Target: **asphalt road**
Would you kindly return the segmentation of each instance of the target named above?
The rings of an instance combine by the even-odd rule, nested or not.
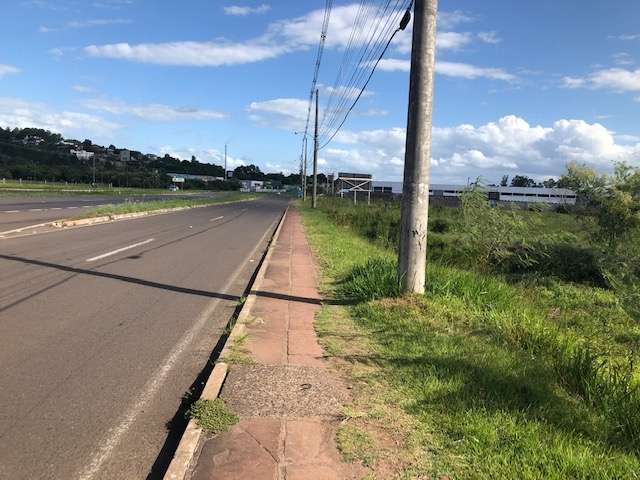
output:
[[[168,438],[168,425],[180,407],[181,399],[201,372],[256,267],[276,222],[287,204],[279,198],[264,198],[255,201],[207,207],[169,214],[0,241],[0,479],[117,479],[158,478],[166,458],[158,457]]]
[[[3,196],[0,191],[0,232],[6,231],[78,215],[84,209],[110,204],[117,204],[132,201],[153,201],[158,200],[201,197],[214,198],[225,193],[214,192],[192,195],[126,195],[77,195],[42,197],[38,196],[30,197]]]

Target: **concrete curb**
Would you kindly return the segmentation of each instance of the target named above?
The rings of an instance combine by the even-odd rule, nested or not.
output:
[[[245,329],[245,322],[250,313],[252,307],[256,300],[256,294],[250,293],[245,302],[226,341],[219,357],[221,361],[217,362],[205,386],[200,399],[213,400],[217,398],[222,388],[229,366],[224,361],[234,340],[243,334]],[[198,426],[196,420],[190,419],[172,460],[163,478],[165,480],[186,480],[193,465],[193,461],[200,446],[204,431]],[[250,287],[250,292],[260,288],[264,278],[267,267],[288,211],[288,206],[277,226],[253,283]]]

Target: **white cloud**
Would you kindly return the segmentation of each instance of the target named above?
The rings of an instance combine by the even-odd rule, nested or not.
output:
[[[117,19],[98,19],[75,21],[70,21],[59,27],[55,27],[41,26],[38,32],[45,33],[55,32],[73,29],[84,29],[105,26],[118,25],[131,24],[133,20],[129,19],[115,18]]]
[[[107,112],[116,115],[131,115],[146,120],[163,122],[185,120],[216,120],[226,118],[226,114],[217,111],[203,110],[195,108],[179,107],[175,107],[162,104],[144,104],[140,105],[130,104],[120,101],[116,101],[100,99],[92,99],[85,102],[85,106],[92,110]]]
[[[633,65],[635,63],[633,59],[629,53],[625,52],[620,52],[613,55],[612,54],[612,59],[615,64],[623,66]]]
[[[494,68],[480,67],[464,63],[450,62],[436,62],[436,72],[443,75],[455,77],[460,77],[468,79],[485,78],[496,80],[509,81],[507,82],[515,81],[518,77],[499,68]]]
[[[629,70],[622,68],[609,68],[607,69],[601,69],[594,72],[583,78],[565,77],[563,79],[564,86],[571,88],[586,87],[596,89],[602,89],[611,90],[617,92],[636,92],[640,91],[640,69],[633,70]]]
[[[5,64],[0,64],[0,79],[4,77],[4,76],[16,74],[20,73],[21,71],[20,69],[14,66]]]
[[[182,42],[152,43],[132,45],[125,43],[112,44],[99,46],[94,44],[83,49],[89,56],[128,60],[136,62],[165,65],[196,66],[202,67],[206,66],[215,67],[219,66],[245,64],[275,58],[291,50],[287,45],[268,44],[258,40],[237,43],[231,42]]]
[[[215,164],[220,166],[224,166],[224,151],[212,148],[175,147],[169,146],[163,146],[157,149],[152,147],[150,149],[161,156],[168,154],[173,157],[183,160],[190,160],[193,155],[199,161],[205,163]],[[227,154],[227,169],[232,170],[239,166],[247,165],[248,162],[244,159]]]
[[[578,88],[582,87],[586,84],[586,80],[582,78],[579,78],[566,76],[562,78],[562,80],[563,86],[567,88]]]
[[[444,50],[456,50],[461,48],[471,43],[473,38],[471,33],[467,32],[455,32],[451,31],[447,32],[446,31],[437,33],[436,44],[439,49]],[[408,48],[407,51],[411,51]]]
[[[24,128],[29,127],[41,128],[64,134],[74,134],[80,137],[85,137],[92,133],[103,137],[108,137],[116,130],[122,127],[118,124],[106,120],[101,117],[84,113],[69,111],[55,111],[46,105],[37,103],[29,102],[20,99],[7,97],[0,97],[0,126]]]
[[[348,99],[355,99],[358,95],[360,91],[360,87],[356,86],[352,87],[348,87],[341,85],[336,87],[319,84],[318,86],[320,90],[323,95],[334,95],[338,97],[343,96]],[[375,93],[369,90],[363,90],[361,97],[363,98],[373,96]]]
[[[393,72],[399,71],[404,72],[410,72],[411,64],[410,60],[401,59],[393,58],[383,58],[379,63],[377,69],[382,71]]]
[[[498,36],[497,32],[493,31],[490,31],[486,32],[478,32],[477,36],[479,40],[485,43],[492,44],[496,44],[501,43],[502,39]]]
[[[628,40],[626,41],[633,40],[640,40],[640,33],[636,33],[638,34],[625,34],[614,37],[620,40]]]
[[[248,108],[249,116],[253,121],[262,126],[274,126],[280,128],[297,131],[304,130],[306,122],[308,109],[308,100],[292,98],[279,98],[270,100],[258,102],[252,102]]]
[[[439,28],[449,29],[458,26],[459,24],[468,23],[475,21],[475,18],[466,13],[459,10],[454,11],[440,11],[438,14],[438,18],[437,22]]]
[[[206,66],[213,67],[251,63],[272,59],[291,52],[313,49],[317,45],[324,15],[324,9],[316,9],[302,16],[270,23],[262,35],[242,41],[219,40],[215,41],[188,41],[130,44],[126,42],[102,45],[91,45],[84,48],[86,54],[93,57],[100,57],[163,65],[198,66]],[[368,35],[351,36],[360,8],[358,3],[333,7],[326,42],[326,48],[343,48],[349,45],[356,47],[362,46],[369,40]],[[438,44],[440,49],[458,49],[471,43],[476,38],[472,33],[445,31],[438,34]],[[398,50],[407,53],[410,49],[411,33],[409,28],[396,37],[397,41],[394,45]],[[468,21],[470,17],[459,11],[444,15],[445,23],[451,26]],[[367,24],[376,25],[379,17],[382,18],[383,12],[377,9],[367,10]],[[245,12],[234,8],[233,12]],[[242,9],[251,7],[237,7]]]
[[[626,136],[617,140],[614,134],[598,123],[590,124],[581,120],[558,120],[548,127],[531,125],[521,118],[511,115],[497,121],[478,126],[464,124],[453,127],[434,127],[433,134],[432,176],[434,182],[447,183],[464,183],[468,177],[474,178],[479,177],[495,182],[504,174],[524,174],[539,178],[560,175],[569,161],[583,162],[602,170],[610,169],[614,161],[626,161],[640,166],[640,142],[633,143],[633,136]],[[379,179],[401,179],[404,154],[405,130],[400,128],[340,132],[333,143],[320,153],[328,160],[327,171],[358,171],[369,172]]]
[[[499,68],[483,67],[462,63],[454,62],[438,61],[436,64],[436,73],[447,76],[464,78],[469,79],[484,78],[511,82],[517,80],[516,76]],[[410,72],[410,60],[391,58],[386,59],[382,59],[378,65],[378,69],[390,72],[397,71]]]
[[[224,7],[224,11],[226,15],[241,16],[245,16],[253,14],[260,14],[268,12],[272,8],[267,4],[262,4],[256,7],[242,6],[230,6]]]

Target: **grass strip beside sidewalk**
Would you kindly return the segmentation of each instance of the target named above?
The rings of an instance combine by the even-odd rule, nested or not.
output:
[[[624,412],[624,405],[611,405],[609,410],[591,400],[570,382],[580,377],[579,364],[549,353],[575,338],[581,331],[554,324],[543,309],[549,305],[534,302],[519,288],[500,279],[438,264],[429,266],[429,295],[365,300],[367,292],[379,290],[374,297],[393,292],[393,287],[380,281],[385,265],[392,268],[396,254],[365,240],[348,227],[335,225],[324,212],[302,207],[306,228],[323,274],[323,292],[335,301],[324,307],[315,324],[326,350],[353,383],[355,401],[345,412],[346,419],[337,439],[345,458],[371,466],[373,478],[487,478],[495,479],[582,478],[587,479],[640,478],[640,461],[632,433],[620,428],[621,418],[608,410]],[[608,309],[605,292],[594,290],[574,292],[581,308]]]
[[[237,192],[233,192],[219,197],[213,198],[176,199],[149,201],[145,202],[127,202],[119,204],[114,204],[88,209],[70,220],[74,220],[131,213],[150,212],[167,209],[180,208],[187,208],[231,202],[252,200],[256,198],[256,195]]]

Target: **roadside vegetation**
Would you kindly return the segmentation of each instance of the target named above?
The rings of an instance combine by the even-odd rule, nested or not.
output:
[[[132,213],[149,212],[166,209],[179,208],[191,208],[200,206],[211,205],[228,202],[246,201],[255,199],[257,195],[253,194],[237,192],[228,192],[214,198],[172,199],[153,201],[133,201],[88,209],[72,219],[81,219]]]
[[[225,432],[232,426],[238,423],[239,419],[237,415],[229,409],[224,400],[217,398],[213,400],[200,399],[192,405],[188,413],[188,418],[194,418],[202,429],[213,435]]]
[[[640,399],[638,359],[640,336],[638,289],[640,206],[640,172],[621,164],[612,176],[600,176],[583,167],[573,165],[561,180],[582,194],[584,205],[573,210],[529,211],[492,208],[479,191],[469,191],[459,208],[431,208],[427,292],[424,296],[401,297],[395,272],[399,206],[391,201],[353,207],[349,202],[322,198],[317,211],[302,207],[308,233],[323,270],[325,295],[335,300],[324,307],[316,323],[326,350],[354,382],[355,400],[347,409],[338,441],[346,458],[371,466],[375,478],[640,478]]]
[[[57,182],[41,182],[6,180],[0,179],[0,195],[4,196],[12,194],[21,196],[44,195],[49,196],[58,194],[65,195],[130,195],[155,195],[160,194],[169,196],[172,195],[184,195],[186,192],[171,192],[166,189],[160,188],[109,187],[104,185],[92,186],[89,184]]]

